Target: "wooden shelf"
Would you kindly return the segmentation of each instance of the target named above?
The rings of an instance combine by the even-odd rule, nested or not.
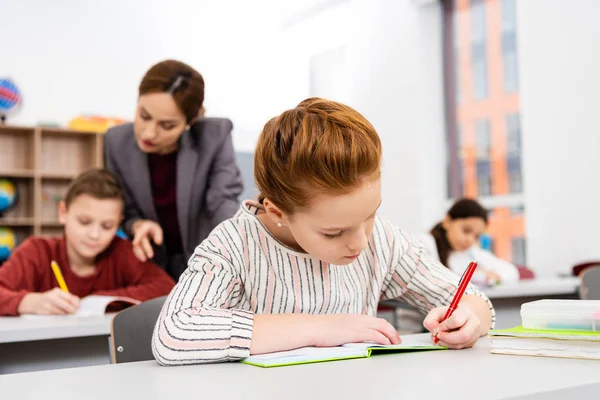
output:
[[[24,126],[4,125],[0,125],[1,128],[12,133],[29,134],[33,134],[36,128],[32,127]]]
[[[21,226],[26,227],[33,226],[35,221],[34,218],[22,217],[3,217],[5,218],[0,218],[0,226],[9,227],[16,227]]]
[[[78,131],[61,128],[47,127],[43,127],[43,126],[38,128],[42,129],[44,134],[57,135],[81,135],[94,136],[99,134],[103,134],[103,133],[88,131]]]
[[[41,222],[42,227],[62,227],[63,225],[57,220],[45,220]]]
[[[91,168],[103,168],[103,133],[82,131],[42,126],[28,127],[0,125],[0,178],[13,179],[17,187],[18,201],[0,219],[0,226],[12,227],[20,235],[18,240],[25,240],[29,235],[60,234],[63,226],[58,222],[57,201],[63,198],[70,182],[81,172]]]
[[[13,170],[0,170],[0,177],[17,178],[33,178],[35,174],[34,170],[22,169],[17,169]]]
[[[79,173],[59,172],[41,172],[40,176],[41,176],[42,179],[55,180],[65,180],[70,181],[75,178],[78,174]]]

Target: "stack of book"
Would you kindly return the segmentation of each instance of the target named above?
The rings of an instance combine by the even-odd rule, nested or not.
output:
[[[578,358],[585,359],[600,360],[600,332],[569,330],[551,330],[529,329],[520,326],[511,329],[495,330],[490,331],[489,335],[491,342],[491,353],[500,354],[539,356],[567,358]]]
[[[522,325],[511,329],[493,330],[489,334],[492,348],[491,352],[497,354],[506,354],[591,359],[600,360],[600,301],[584,300],[566,300],[550,299],[524,303],[521,307],[521,315]]]

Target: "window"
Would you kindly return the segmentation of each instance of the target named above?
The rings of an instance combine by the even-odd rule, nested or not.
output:
[[[465,164],[463,159],[459,159],[458,162],[457,169],[458,167],[458,174],[459,178],[458,183],[458,187],[459,193],[464,193],[465,184],[465,180],[464,175],[465,168],[464,164]]]
[[[522,136],[517,62],[519,29],[515,8],[516,0],[443,0],[445,4],[443,22],[453,26],[445,26],[444,54],[446,72],[444,76],[453,83],[444,86],[449,89],[447,99],[448,134],[447,139],[452,146],[448,153],[448,198],[453,200],[463,196],[477,198],[488,208],[495,210],[489,222],[489,235],[492,240],[494,254],[503,259],[512,261],[514,255],[526,260],[524,251],[513,255],[513,239],[518,238],[526,241],[525,232],[526,216],[523,211],[523,183]]]
[[[512,240],[512,260],[513,264],[525,266],[526,256],[526,252],[525,247],[526,243],[524,237],[513,237]]]
[[[453,16],[454,20],[453,25],[453,49],[454,71],[454,77],[455,99],[456,103],[460,103],[461,99],[461,93],[460,86],[461,88],[460,69],[460,34],[459,29],[460,23],[459,19],[460,15],[456,12]]]
[[[492,184],[491,177],[488,171],[478,165],[477,173],[477,177],[478,195],[481,196],[490,196],[492,193]]]
[[[522,183],[522,175],[520,171],[521,170],[517,171],[510,171],[509,174],[509,192],[512,194],[521,193],[523,192]]]
[[[518,87],[517,58],[516,49],[516,23],[515,0],[502,0],[502,5],[501,9],[502,15],[502,45],[503,67],[503,84],[505,92],[513,92],[517,91]]]
[[[520,118],[518,113],[508,114],[506,118],[507,159],[507,165],[509,181],[509,192],[512,194],[521,193],[523,192],[522,181],[521,158],[521,141]]]
[[[525,207],[521,206],[510,207],[510,214],[513,216],[522,216],[524,213],[524,208]]]
[[[520,117],[518,113],[514,113],[506,116],[506,125],[507,129],[506,133],[507,141],[507,157],[520,157],[521,151],[521,136],[520,121]]]
[[[490,157],[491,148],[490,127],[488,120],[480,120],[476,122],[476,157],[478,160],[485,159],[489,159]]]
[[[484,160],[482,161],[477,161],[476,166],[477,181],[478,193],[479,196],[490,196],[492,193],[492,187],[491,166],[489,160]]]
[[[487,79],[487,62],[486,51],[487,47],[486,40],[486,9],[484,0],[471,0],[471,28],[472,32],[471,43],[471,55],[473,83],[473,94],[474,98],[479,100],[487,97],[488,90]]]

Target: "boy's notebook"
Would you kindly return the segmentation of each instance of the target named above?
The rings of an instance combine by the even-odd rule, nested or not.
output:
[[[102,315],[108,312],[112,312],[121,310],[130,306],[140,304],[140,301],[128,297],[116,296],[107,296],[91,295],[81,299],[79,308],[75,314],[79,316],[87,316]]]
[[[566,358],[576,358],[600,360],[600,332],[595,332],[560,330],[540,330],[526,329],[521,326],[509,329],[497,330],[491,330],[489,334],[492,348],[491,353],[498,354],[521,355],[540,356]]]
[[[446,349],[446,347],[433,345],[430,335],[409,336],[402,339],[402,343],[397,345],[381,345],[370,343],[351,343],[336,347],[306,347],[293,350],[252,356],[248,357],[241,361],[243,363],[266,368],[293,365],[350,359],[359,358],[367,358],[374,354],[397,352],[403,352]]]
[[[91,295],[85,297],[80,300],[80,304],[78,310],[73,314],[67,315],[67,317],[76,317],[99,316],[107,313],[119,311],[128,307],[142,303],[139,301],[128,297],[114,296],[109,296]],[[22,317],[29,318],[47,318],[53,316],[33,314],[23,314]]]

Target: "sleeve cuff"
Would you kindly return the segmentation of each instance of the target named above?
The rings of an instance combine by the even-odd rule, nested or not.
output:
[[[1,313],[1,315],[12,316],[19,316],[18,308],[20,303],[24,297],[26,295],[30,292],[24,290],[17,292],[8,299],[5,304],[5,307],[1,307],[4,309],[4,313]]]
[[[232,315],[232,327],[231,329],[229,358],[232,360],[238,360],[250,356],[250,349],[253,330],[253,320],[254,314],[250,312],[241,310],[233,310]]]
[[[485,300],[490,310],[491,314],[491,328],[489,329],[494,329],[496,320],[496,316],[494,307],[490,299],[482,291],[475,287],[471,285],[470,284],[465,294],[476,295]]]

